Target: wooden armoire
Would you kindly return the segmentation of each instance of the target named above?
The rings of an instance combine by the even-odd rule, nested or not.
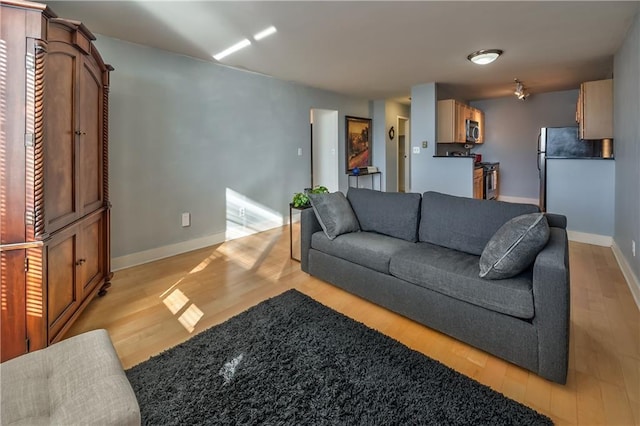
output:
[[[0,121],[2,126],[0,148],[0,262],[1,280],[0,305],[1,361],[47,346],[59,340],[96,294],[104,294],[110,285],[110,211],[108,179],[108,94],[110,66],[105,64],[91,41],[96,39],[82,23],[58,18],[45,4],[10,0],[2,0],[0,19]]]

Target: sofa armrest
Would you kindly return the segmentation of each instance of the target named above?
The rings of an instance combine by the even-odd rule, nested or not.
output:
[[[555,227],[559,228],[566,229],[567,221],[567,220],[566,216],[558,214],[550,213],[545,213],[548,223],[550,227]]]
[[[308,256],[311,245],[311,238],[314,233],[323,229],[318,221],[314,211],[311,207],[301,211],[300,241],[301,243],[301,269],[305,272],[309,273],[308,266]]]
[[[538,255],[534,263],[533,272],[533,291],[535,315],[533,321],[538,331],[538,352],[539,374],[560,383],[566,383],[568,363],[570,316],[570,280],[568,240],[566,230],[556,227],[550,227],[551,233],[549,241],[545,247]]]

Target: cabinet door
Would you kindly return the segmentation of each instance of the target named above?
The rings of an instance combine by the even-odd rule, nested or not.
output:
[[[99,208],[103,205],[103,101],[103,91],[101,81],[101,74],[98,67],[92,57],[86,55],[81,61],[79,81],[79,124],[78,128],[79,152],[78,158],[81,211],[83,215],[87,214]]]
[[[76,262],[78,265],[77,270],[79,283],[82,293],[82,298],[88,295],[103,279],[105,275],[105,269],[104,238],[105,234],[104,219],[105,214],[103,213],[82,221],[80,235],[80,246],[79,257]]]
[[[2,362],[23,354],[27,351],[26,307],[25,258],[25,250],[0,251],[0,260],[3,282],[0,288],[0,298],[2,302],[2,308],[0,312],[0,358]]]
[[[462,143],[466,142],[466,130],[465,121],[467,117],[466,105],[456,102],[456,121],[455,119],[456,127],[456,135],[455,142]]]
[[[65,231],[63,234],[52,239],[47,248],[47,261],[48,313],[48,336],[49,342],[53,341],[69,319],[76,311],[80,303],[81,298],[77,284],[76,267],[78,240],[76,233]]]
[[[438,117],[437,118],[437,143],[452,143],[455,141],[457,128],[456,123],[456,115],[457,113],[455,101],[451,99],[449,100],[441,100],[437,102]]]
[[[478,199],[484,199],[484,190],[483,171],[482,167],[474,169],[473,190],[473,198]]]
[[[70,223],[79,217],[77,186],[77,170],[75,165],[76,151],[77,101],[76,78],[79,58],[77,50],[68,44],[59,42],[50,42],[48,46],[48,52],[46,60],[45,85],[45,101],[44,105],[46,118],[44,147],[46,160],[45,175],[45,214],[47,231],[51,233]]]
[[[613,80],[609,79],[583,83],[581,86],[581,92],[580,99],[582,106],[580,128],[582,139],[598,139],[613,138]]]
[[[472,109],[473,115],[472,121],[473,120],[479,123],[479,137],[477,142],[476,143],[480,144],[484,142],[484,113],[480,110],[474,108]]]

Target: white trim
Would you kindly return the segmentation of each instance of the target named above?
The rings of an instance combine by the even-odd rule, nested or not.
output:
[[[515,197],[499,195],[498,200],[498,201],[502,201],[514,203],[518,203],[529,204],[538,205],[539,201],[538,199],[531,198]]]
[[[402,161],[406,164],[404,164],[404,190],[405,194],[410,192],[410,186],[408,180],[410,180],[410,165],[411,157],[409,153],[411,146],[408,130],[410,126],[410,118],[405,116],[397,115],[396,118],[396,136],[399,141],[400,133],[400,120],[405,120],[405,132],[404,151],[407,159]],[[399,191],[400,171],[399,162],[400,164],[400,148],[399,144],[395,143],[396,149],[396,179],[395,192]]]
[[[603,235],[586,233],[582,232],[567,230],[568,238],[571,241],[590,244],[595,245],[606,247],[611,247],[613,243],[612,237]]]
[[[112,271],[117,271],[126,268],[173,256],[179,254],[214,245],[219,244],[225,241],[225,232],[221,232],[216,234],[155,248],[146,250],[131,254],[113,258],[111,267]]]
[[[629,265],[618,246],[614,241],[612,245],[612,250],[629,288],[637,306],[640,310],[640,282]]]

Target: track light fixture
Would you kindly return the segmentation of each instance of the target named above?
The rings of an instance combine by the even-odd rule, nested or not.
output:
[[[520,100],[525,100],[528,96],[529,98],[530,94],[519,80],[516,78],[514,80],[516,84],[516,89],[515,87],[514,95]]]

